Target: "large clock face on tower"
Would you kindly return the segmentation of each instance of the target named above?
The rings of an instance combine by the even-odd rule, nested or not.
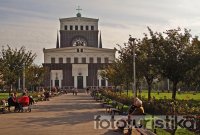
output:
[[[75,37],[77,38],[74,38],[72,42],[72,46],[87,46],[87,42],[84,38],[80,37]]]

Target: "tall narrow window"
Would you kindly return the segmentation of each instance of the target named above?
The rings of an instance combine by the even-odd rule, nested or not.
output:
[[[51,58],[51,63],[55,63],[55,58]]]
[[[91,56],[89,59],[89,63],[94,63],[93,58]]]
[[[94,26],[91,26],[91,30],[94,30]]]
[[[74,59],[74,63],[78,63],[78,58],[76,56]]]
[[[71,58],[67,57],[69,58],[66,58],[66,63],[71,63]]]
[[[86,26],[86,30],[89,30],[89,28],[90,27]]]
[[[83,30],[83,26],[80,26],[80,29]]]
[[[63,58],[60,57],[59,59],[59,63],[63,63]]]
[[[101,58],[99,57],[97,57],[97,63],[101,63]]]
[[[78,30],[78,26],[76,24],[75,29],[76,30]]]
[[[65,25],[65,30],[68,30],[67,25]]]
[[[73,26],[71,24],[70,26],[70,30],[73,30]]]
[[[84,58],[86,57],[82,58],[82,63],[86,63],[86,58]]]
[[[104,62],[107,63],[109,63],[109,60],[107,56],[105,59],[104,57]]]

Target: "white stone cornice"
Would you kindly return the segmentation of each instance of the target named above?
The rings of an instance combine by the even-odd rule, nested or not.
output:
[[[61,21],[59,22],[72,21],[87,21],[94,22],[98,22],[99,19],[92,18],[82,17],[72,17],[68,18],[62,18],[58,19]]]
[[[101,48],[90,47],[80,46],[76,46],[72,47],[58,48],[56,48],[46,49],[42,51],[45,53],[67,53],[72,52],[72,53],[76,52],[77,49],[82,49],[85,51],[83,52],[92,53],[90,52],[95,53],[107,53],[105,52],[111,53],[115,53],[116,51],[115,49]]]

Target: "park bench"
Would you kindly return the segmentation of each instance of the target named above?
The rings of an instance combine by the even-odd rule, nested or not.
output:
[[[100,93],[97,92],[94,97],[95,100],[98,101],[102,101],[103,97]]]
[[[111,99],[107,98],[108,97],[103,97],[102,101],[102,105],[105,109],[106,107],[106,106],[110,105]]]
[[[140,134],[141,135],[156,135],[156,134],[149,130],[142,128],[136,128],[136,129]]]
[[[0,110],[2,113],[6,113],[5,112],[8,108],[8,103],[4,100],[5,101],[2,100],[0,104]]]
[[[6,107],[1,105],[0,106],[0,111],[3,113],[5,113]]]
[[[17,110],[17,112],[31,112],[31,105],[27,106],[23,106],[21,110]],[[16,112],[15,107],[13,106],[6,106],[6,108],[8,111],[9,112],[13,111]]]
[[[103,107],[107,110],[105,111],[109,113],[111,112],[111,108],[115,108],[117,106],[117,102],[115,101],[110,100],[112,99],[107,99],[104,103]]]
[[[125,105],[119,102],[115,102],[117,103],[114,103],[113,108],[110,108],[110,112],[113,118],[114,118],[114,116],[116,113],[120,115],[124,114],[124,107]]]

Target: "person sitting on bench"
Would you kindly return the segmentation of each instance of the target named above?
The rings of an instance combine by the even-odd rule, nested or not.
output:
[[[123,132],[125,127],[124,128],[123,122],[125,121],[129,123],[127,124],[131,127],[128,127],[128,133],[126,134],[131,134],[132,130],[132,126],[131,128],[132,124],[131,126],[132,123],[130,123],[131,121],[131,116],[135,117],[133,116],[136,115],[144,115],[144,109],[142,105],[142,101],[138,98],[136,97],[133,101],[132,105],[131,106],[128,111],[128,116],[125,117],[121,119],[122,123],[120,123],[122,124],[118,123],[118,127],[117,131]]]
[[[10,107],[13,106],[15,106],[15,110],[13,111],[16,111],[20,109],[20,105],[17,101],[16,94],[12,93],[11,94],[11,95],[8,99],[8,105],[9,107],[8,108],[10,112]]]
[[[18,101],[22,106],[22,107],[29,106],[29,98],[25,92],[24,92],[22,96],[22,97],[19,98]]]
[[[133,103],[130,108],[128,114],[131,115],[143,115],[144,113],[144,109],[142,105],[142,101],[138,98],[136,97],[134,101],[133,102]]]

